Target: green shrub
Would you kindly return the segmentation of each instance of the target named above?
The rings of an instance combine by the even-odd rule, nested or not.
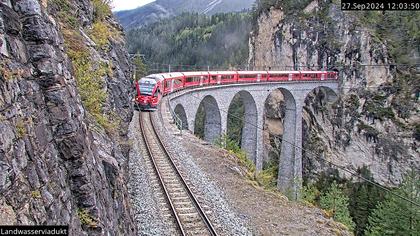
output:
[[[79,26],[79,21],[77,17],[76,17],[73,12],[75,11],[74,5],[73,7],[70,2],[66,0],[50,0],[50,2],[49,3],[53,5],[57,10],[58,11],[57,15],[59,19],[64,25],[66,27],[70,27],[73,29],[77,29]]]
[[[314,184],[309,184],[305,186],[301,189],[301,201],[308,203],[312,205],[317,205],[317,203],[321,193],[320,192]]]
[[[256,168],[255,167],[254,163],[250,160],[248,158],[244,150],[242,150],[238,144],[234,141],[229,139],[227,135],[225,134],[218,138],[215,142],[216,145],[229,151],[229,153],[233,155],[238,158],[240,164],[246,167],[247,171],[248,171],[248,175],[250,178],[254,178]]]
[[[82,100],[88,111],[94,114],[98,114],[102,113],[102,105],[106,99],[106,94],[102,87],[102,77],[106,75],[106,69],[100,65],[95,69],[91,58],[84,53],[74,52],[68,55],[72,55],[73,67],[79,90]]]
[[[111,33],[109,24],[106,23],[101,21],[98,21],[92,25],[92,29],[90,30],[89,34],[91,38],[97,45],[99,49],[105,49],[109,42],[109,38],[111,37],[112,33]]]
[[[27,131],[23,120],[19,120],[16,124],[16,128],[17,136],[19,139],[24,137],[26,135]]]
[[[78,216],[80,221],[82,225],[85,225],[93,228],[97,227],[97,223],[94,219],[89,213],[87,210],[88,209],[80,209],[80,207],[77,211]]]
[[[1,66],[0,71],[0,77],[4,79],[5,80],[9,80],[13,79],[13,76],[11,71],[7,68],[3,66]]]
[[[229,136],[225,134],[218,138],[215,142],[216,145],[229,151],[229,153],[237,158],[240,165],[244,166],[247,170],[247,175],[248,179],[256,182],[260,186],[268,190],[276,190],[277,181],[278,165],[275,161],[266,166],[262,171],[256,172],[256,168],[254,162],[247,157],[246,152],[241,148],[237,142],[229,138]]]
[[[335,180],[331,185],[327,192],[321,195],[320,200],[320,206],[321,208],[330,212],[335,220],[342,223],[347,226],[350,230],[354,230],[355,225],[350,215],[348,207],[349,203],[349,199],[343,192],[339,187]]]
[[[41,194],[37,189],[36,191],[32,191],[31,194],[32,198],[36,199],[40,199],[41,198]]]
[[[104,20],[104,19],[112,14],[110,6],[110,0],[92,0],[92,3],[94,8],[95,20],[100,21]]]
[[[267,189],[274,190],[276,190],[277,182],[278,170],[278,166],[276,165],[270,165],[270,166],[257,173],[255,178],[256,178],[257,183],[261,186]]]

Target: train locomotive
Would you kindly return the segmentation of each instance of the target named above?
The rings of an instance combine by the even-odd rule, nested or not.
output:
[[[135,82],[135,86],[137,95],[134,100],[136,110],[145,111],[155,111],[162,97],[174,92],[188,88],[219,85],[239,83],[256,83],[279,82],[304,81],[309,81],[338,80],[338,73],[334,71],[198,71],[196,72],[181,72],[154,74],[146,76]]]

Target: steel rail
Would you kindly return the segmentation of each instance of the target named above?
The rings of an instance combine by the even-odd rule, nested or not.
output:
[[[174,205],[171,199],[167,189],[165,185],[160,172],[154,158],[153,159],[153,154],[146,135],[145,128],[143,122],[142,112],[139,112],[139,119],[142,136],[144,141],[151,160],[153,164],[154,168],[159,180],[159,182],[164,191],[166,198],[167,199],[173,214],[176,220],[177,225],[179,229],[183,236],[187,236],[183,228],[180,220],[176,212],[175,206]]]
[[[157,137],[160,144],[163,148],[163,150],[168,158],[171,164],[174,168],[176,172],[176,173],[180,178],[182,183],[186,189],[189,196],[197,209],[198,213],[199,213],[201,218],[207,227],[212,236],[217,236],[216,229],[215,231],[214,227],[205,213],[203,209],[196,198],[179,170],[177,166],[176,166],[172,156],[168,151],[168,149],[166,145],[162,142],[162,139],[159,133],[156,128],[154,120],[152,118],[151,114],[149,114],[149,118],[151,122],[153,130]]]

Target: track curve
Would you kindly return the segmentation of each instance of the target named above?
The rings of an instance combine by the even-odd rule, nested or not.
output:
[[[178,169],[174,163],[172,156],[171,156],[156,130],[153,120],[150,113],[141,112],[139,115],[139,119],[142,136],[145,145],[154,169],[154,174],[156,175],[161,187],[163,194],[167,201],[167,205],[174,219],[174,222],[178,230],[181,235],[209,235],[216,236],[217,234],[213,226],[208,218]]]

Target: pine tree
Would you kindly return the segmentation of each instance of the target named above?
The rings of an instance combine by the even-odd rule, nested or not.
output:
[[[136,68],[135,69],[135,76],[136,80],[138,80],[143,77],[147,75],[147,68],[145,64],[144,64],[142,59],[140,53],[137,53],[134,57],[134,61],[133,61]]]
[[[371,236],[388,235],[399,235],[416,236],[420,235],[420,208],[405,200],[393,194],[388,193],[385,197],[385,200],[379,204],[369,217],[369,224],[365,234]],[[414,171],[408,175],[407,175],[401,187],[392,191],[396,194],[412,200],[413,202],[420,203],[420,175]]]
[[[352,217],[356,225],[355,230],[355,235],[364,235],[368,222],[368,218],[372,211],[376,208],[377,204],[383,200],[385,195],[383,191],[367,182],[351,182],[347,183],[347,191],[349,192],[349,196],[350,200],[349,205],[350,214]],[[360,169],[359,168],[358,173],[364,177],[374,182],[374,180],[370,172],[367,167],[364,167]]]
[[[329,188],[326,193],[323,194],[320,199],[320,204],[321,208],[332,212],[333,218],[337,221],[342,223],[347,226],[350,230],[354,230],[355,225],[350,215],[348,207],[349,203],[349,199],[343,192],[339,187],[337,183],[334,181]]]

